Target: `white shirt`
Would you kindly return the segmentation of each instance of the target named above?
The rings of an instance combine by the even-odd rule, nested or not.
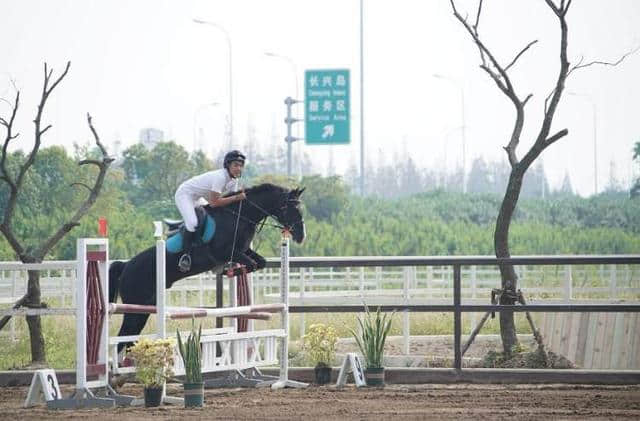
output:
[[[218,170],[210,171],[205,173],[191,178],[182,183],[177,190],[176,195],[187,195],[195,201],[201,198],[208,198],[209,192],[215,192],[222,195],[240,190],[239,180],[231,178],[227,170],[223,168]]]

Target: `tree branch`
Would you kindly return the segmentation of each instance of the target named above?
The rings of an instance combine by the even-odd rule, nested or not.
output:
[[[479,3],[475,26],[470,26],[466,19],[461,16],[456,7],[454,0],[450,0],[454,15],[472,37],[474,42],[479,49],[483,63],[480,67],[492,78],[498,87],[512,102],[516,110],[516,120],[509,144],[504,148],[507,153],[510,164],[514,169],[518,164],[518,160],[516,154],[516,149],[520,139],[524,125],[524,107],[530,96],[522,103],[516,93],[506,70],[514,64],[536,41],[531,42],[519,52],[506,69],[502,67],[488,48],[482,41],[477,31],[477,27],[481,14],[482,2]],[[483,60],[486,54],[493,69]]]
[[[40,129],[42,115],[48,98],[51,93],[67,74],[71,63],[69,60],[63,72],[50,87],[48,85],[53,72],[53,70],[48,70],[47,63],[44,64],[44,80],[42,93],[36,116],[34,120],[35,128],[35,138],[34,145],[25,162],[20,167],[16,181],[16,186],[19,190],[27,170],[31,167],[41,144],[41,136],[52,126],[48,126],[43,130]]]
[[[16,89],[16,97],[12,107],[11,116],[8,121],[3,118],[1,124],[6,128],[6,135],[4,141],[0,158],[0,179],[4,180],[9,187],[9,196],[8,201],[4,209],[4,213],[2,221],[0,225],[0,230],[14,251],[19,256],[23,256],[24,250],[22,246],[13,233],[11,227],[11,221],[15,207],[19,188],[16,184],[8,170],[6,164],[8,153],[8,146],[11,140],[18,136],[12,134],[14,122],[20,102],[20,91]]]
[[[460,21],[471,36],[482,54],[485,54],[489,59],[491,63],[498,73],[494,79],[502,79],[508,91],[513,92],[513,88],[510,80],[507,74],[500,64],[497,61],[493,55],[480,39],[479,35],[467,21],[467,20],[460,15],[455,6],[454,0],[450,0],[455,17]],[[479,21],[482,4],[482,2],[479,3],[477,21]],[[486,65],[485,64],[487,70],[491,70]]]
[[[531,164],[547,146],[554,142],[564,135],[557,137],[553,136],[554,140],[548,143],[549,134],[555,113],[564,89],[569,72],[569,64],[567,56],[568,40],[568,28],[566,20],[566,15],[571,4],[570,0],[566,2],[562,0],[560,6],[556,6],[552,0],[544,0],[558,18],[560,25],[561,32],[560,43],[560,69],[556,83],[551,92],[545,99],[544,116],[540,130],[535,142],[523,160],[527,166]]]
[[[99,137],[92,123],[92,118],[88,112],[87,114],[87,118],[90,129],[94,137],[96,143],[105,158],[108,154],[105,148],[100,141]]]
[[[546,146],[550,145],[561,138],[567,135],[568,135],[568,130],[565,128],[552,136],[545,141]]]
[[[478,6],[478,8],[476,16],[476,21],[473,27],[476,34],[478,33],[478,29],[480,20],[481,13],[483,2],[483,0],[480,0]]]
[[[91,192],[91,187],[90,187],[84,183],[79,182],[75,182],[70,185],[71,187],[78,186],[84,187]]]
[[[533,40],[535,41],[532,41],[517,54],[510,64],[505,67],[505,72],[509,70],[509,68],[513,66],[520,57],[533,45],[539,41],[537,40]]]
[[[21,307],[28,301],[30,295],[26,294],[24,296],[17,301],[16,302],[12,307],[12,309],[17,309]],[[0,319],[0,330],[8,323],[12,316],[11,315],[7,315]]]
[[[582,64],[583,58],[575,65],[569,70],[568,75],[570,75],[573,71],[577,70],[596,65],[610,66],[613,67],[617,66],[623,62],[627,57],[635,53],[640,49],[640,45],[634,49],[624,54],[617,60],[613,62],[610,62],[597,60]]]
[[[12,134],[14,121],[19,107],[20,96],[20,92],[16,90],[16,97],[13,105],[12,106],[11,116],[8,121],[3,118],[0,119],[0,125],[4,126],[6,130],[6,134],[3,145],[2,152],[0,159],[0,170],[4,179],[9,185],[12,192],[17,188],[9,173],[6,166],[6,161],[8,153],[8,146],[10,141],[18,136],[18,134],[14,135]],[[6,210],[5,215],[6,217]]]
[[[87,121],[90,129],[94,136],[95,141],[102,153],[102,161],[92,160],[84,160],[79,162],[79,165],[92,164],[99,167],[99,171],[92,188],[82,183],[73,183],[83,185],[89,189],[89,195],[71,218],[50,237],[45,241],[35,254],[35,255],[42,259],[56,243],[75,227],[79,225],[79,220],[86,215],[99,196],[101,190],[109,167],[114,159],[108,156],[107,151],[101,143],[98,135],[93,125],[91,116],[87,112]]]

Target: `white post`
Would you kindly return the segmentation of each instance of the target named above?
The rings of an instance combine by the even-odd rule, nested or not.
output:
[[[204,296],[203,298],[204,292],[204,274],[200,274],[198,277],[199,285],[199,305],[201,308],[204,304]]]
[[[281,318],[281,325],[285,335],[281,340],[280,365],[280,373],[279,380],[272,385],[272,389],[281,389],[287,387],[303,388],[309,385],[301,382],[293,381],[288,379],[288,358],[289,324],[289,314],[288,310],[289,306],[289,232],[283,231],[281,246],[280,290],[281,297],[281,301],[284,305]]]
[[[403,350],[405,355],[409,356],[410,346],[410,318],[409,311],[405,310],[403,313]],[[409,291],[411,276],[411,267],[404,267],[404,274],[403,297],[403,303],[408,306],[409,303]]]
[[[109,283],[108,276],[108,239],[99,239],[81,238],[77,240],[76,271],[77,286],[76,293],[76,398],[81,398],[90,394],[90,388],[108,386],[108,337],[109,333],[108,298]],[[98,250],[105,253],[105,260],[98,263],[98,274],[100,278],[102,293],[102,299],[105,304],[102,327],[100,334],[100,345],[97,364],[105,364],[105,371],[98,376],[98,380],[87,381],[87,369],[88,365],[87,356],[87,272],[88,265],[87,252],[88,246],[98,246]]]
[[[255,295],[256,295],[254,291],[254,277],[252,272],[251,274],[247,274],[247,281],[248,287],[249,301],[250,305],[254,305],[255,304],[254,299]],[[249,318],[247,325],[248,330],[249,332],[254,331],[255,327],[254,325],[255,321],[256,320],[250,319]]]
[[[615,264],[611,264],[613,265],[610,265],[610,299],[613,300],[617,298],[617,268]]]
[[[304,268],[300,268],[299,271],[300,282],[299,301],[302,306],[304,304],[305,288],[305,272]],[[300,317],[300,333],[299,335],[301,339],[304,336],[305,332],[305,316],[303,312],[299,315]]]
[[[156,305],[157,309],[156,318],[156,324],[157,334],[159,338],[166,338],[166,276],[166,262],[165,241],[159,238],[156,242]]]
[[[477,266],[473,265],[471,268],[471,279],[472,299],[474,305],[477,298]],[[471,332],[475,328],[476,324],[476,313],[465,313],[470,315],[470,326]]]
[[[18,295],[17,290],[17,276],[18,272],[17,271],[13,271],[11,272],[12,282],[12,299]],[[11,339],[12,341],[16,341],[15,321],[16,317],[12,317],[11,320],[10,325]]]
[[[571,301],[572,297],[572,267],[571,265],[567,265],[565,266],[564,289],[564,299],[565,303],[569,303]]]
[[[103,238],[98,239],[80,238],[77,240],[76,263],[76,293],[75,297],[76,311],[76,389],[70,398],[52,400],[47,402],[47,407],[51,409],[96,408],[110,408],[115,407],[116,397],[96,397],[90,389],[95,388],[103,388],[108,396],[111,390],[108,381],[108,337],[109,333],[108,300],[108,287],[109,283],[108,274],[108,240]],[[88,381],[87,376],[88,361],[87,356],[87,300],[87,277],[88,269],[87,246],[97,246],[99,255],[104,254],[104,259],[98,256],[98,273],[104,306],[102,329],[100,333],[100,342],[96,364],[104,369],[97,373],[97,380]],[[120,402],[124,402],[127,398],[117,398]]]
[[[86,374],[87,362],[86,340],[87,328],[87,299],[86,290],[87,264],[86,253],[87,249],[85,239],[79,238],[77,241],[77,249],[76,260],[77,264],[76,273],[77,280],[76,299],[76,392],[81,394],[87,387],[87,378]]]
[[[166,311],[167,307],[166,298],[166,243],[163,237],[162,223],[154,220],[155,230],[154,236],[157,238],[156,243],[156,327],[157,337],[163,339],[167,338],[166,325]],[[166,395],[166,383],[163,384],[162,399],[162,403],[177,404],[181,404],[185,401],[181,398]],[[136,405],[142,404],[137,399]]]

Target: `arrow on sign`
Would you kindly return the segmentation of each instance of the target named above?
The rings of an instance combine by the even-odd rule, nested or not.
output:
[[[323,131],[322,138],[325,139],[333,136],[335,132],[335,128],[334,125],[326,125],[323,127]]]

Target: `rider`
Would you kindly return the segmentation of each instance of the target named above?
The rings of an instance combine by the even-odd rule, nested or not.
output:
[[[183,218],[185,227],[183,235],[183,254],[180,258],[178,264],[179,271],[188,272],[191,267],[191,253],[197,225],[197,217],[194,209],[202,197],[213,207],[224,206],[247,198],[245,193],[239,189],[239,178],[242,174],[246,157],[239,150],[232,150],[225,155],[222,169],[207,172],[189,179],[182,183],[178,188],[175,194],[175,201],[178,209]],[[237,194],[222,197],[229,192]]]

